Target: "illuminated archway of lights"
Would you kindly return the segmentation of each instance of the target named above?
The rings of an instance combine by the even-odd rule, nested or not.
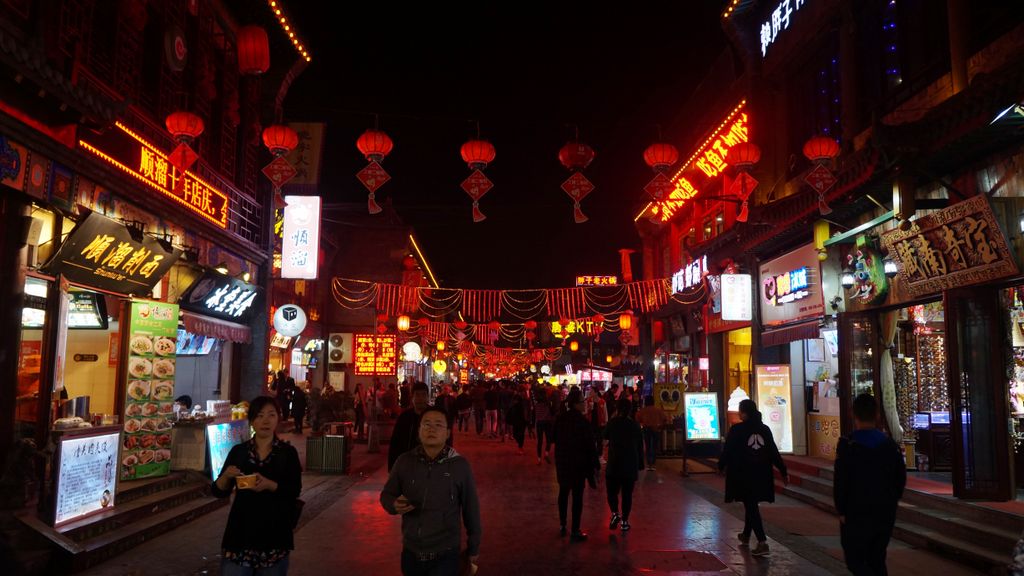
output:
[[[295,32],[293,25],[289,21],[287,17],[282,10],[281,3],[276,0],[269,0],[268,4],[281,25],[284,32],[292,42],[297,51],[308,63],[312,60],[307,49],[299,39]]]

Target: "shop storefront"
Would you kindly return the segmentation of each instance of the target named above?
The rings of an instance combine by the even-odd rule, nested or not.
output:
[[[828,345],[831,330],[824,320],[825,309],[819,253],[813,242],[760,265],[757,289],[761,327],[760,344],[763,349],[778,347],[779,364],[754,364],[754,384],[752,394],[783,453],[805,454],[825,458],[834,458],[834,448],[838,435],[839,406],[835,399],[834,377],[837,369],[837,359]]]
[[[709,350],[709,375],[711,382],[709,389],[721,394],[724,399],[725,431],[739,420],[738,406],[740,401],[751,398],[753,377],[752,331],[752,285],[750,275],[728,273],[723,275],[707,276],[710,298],[706,308],[708,346]],[[722,382],[721,386],[714,386],[715,381]]]

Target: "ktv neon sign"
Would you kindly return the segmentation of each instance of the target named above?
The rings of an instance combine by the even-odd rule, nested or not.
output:
[[[132,159],[126,164],[89,143],[84,141],[78,141],[81,147],[143,183],[175,201],[194,213],[222,228],[227,229],[230,199],[226,194],[207,183],[190,171],[181,171],[172,164],[166,156],[153,145],[118,122],[115,126],[139,145],[131,148]]]
[[[730,149],[740,143],[749,141],[749,118],[747,113],[743,111],[746,101],[744,100],[733,110],[712,134],[694,153],[674,177],[675,188],[664,201],[655,204],[651,211],[664,222],[669,220],[691,199],[699,193],[699,189],[682,174],[690,166],[698,169],[710,178],[714,178],[720,175],[728,165],[726,159]]]

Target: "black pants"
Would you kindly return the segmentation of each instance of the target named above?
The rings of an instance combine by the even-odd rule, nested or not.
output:
[[[610,476],[606,477],[607,483],[607,497],[610,510],[614,513],[619,513],[619,494],[621,490],[621,516],[623,520],[628,520],[632,506],[632,495],[635,483],[635,480],[626,480]]]
[[[582,478],[576,481],[559,484],[558,504],[559,508],[560,525],[564,527],[566,524],[568,503],[570,492],[572,493],[572,532],[579,532],[583,505],[583,494],[585,479]]]
[[[745,516],[743,535],[749,536],[752,530],[758,541],[762,542],[766,540],[766,536],[757,499],[744,500]]]
[[[855,576],[883,576],[887,575],[886,560],[886,552],[893,528],[893,521],[878,521],[866,519],[847,518],[846,523],[841,525],[841,542],[847,567]]]
[[[297,433],[302,433],[305,416],[305,410],[300,411],[294,411],[293,415],[295,422],[295,426],[294,431]]]
[[[401,566],[403,576],[457,576],[459,570],[460,558],[458,550],[453,550],[440,554],[429,560],[419,560],[415,554],[404,549],[401,556]]]
[[[537,457],[540,458],[544,452],[551,448],[552,440],[552,421],[536,421],[537,453]]]
[[[477,434],[480,435],[483,433],[484,427],[485,414],[485,410],[481,408],[482,409],[473,408]]]
[[[526,427],[525,423],[521,424],[515,424],[511,425],[513,437],[517,443],[519,449],[522,450],[525,440],[525,433]]]

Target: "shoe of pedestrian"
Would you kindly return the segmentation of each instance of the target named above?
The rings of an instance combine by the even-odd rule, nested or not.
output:
[[[537,465],[541,465],[542,463],[541,459],[539,456],[537,459]]]
[[[544,457],[545,462],[551,463],[550,457],[547,452],[545,452]]]
[[[754,556],[765,556],[770,554],[769,545],[764,541],[759,541],[755,548],[750,552]]]
[[[613,513],[609,525],[609,530],[613,530],[617,528],[621,519],[618,513]]]
[[[560,527],[559,535],[562,537],[566,536],[567,532],[565,525]]]
[[[741,532],[737,534],[737,537],[741,544],[742,545],[749,545],[750,540],[750,536],[751,535],[747,534],[746,535]]]
[[[627,519],[623,519],[621,522],[621,531],[623,532],[627,532],[631,530],[631,526]]]
[[[576,542],[582,542],[587,540],[588,536],[587,534],[580,531],[576,531],[571,534],[570,540]]]

